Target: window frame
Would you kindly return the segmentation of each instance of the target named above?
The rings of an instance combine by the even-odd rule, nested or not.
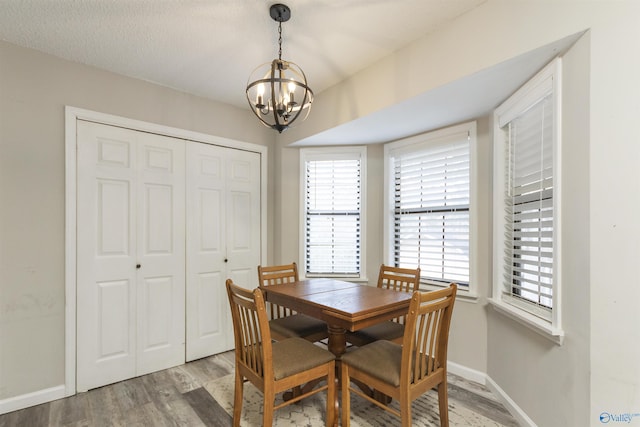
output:
[[[562,235],[562,217],[561,206],[562,198],[561,141],[562,129],[562,88],[561,81],[562,63],[560,58],[555,58],[498,107],[494,110],[493,130],[494,134],[493,209],[493,290],[490,302],[498,311],[546,337],[559,345],[563,343],[564,333],[561,323],[561,313],[562,309],[561,290],[562,265],[561,261]],[[553,243],[552,306],[550,310],[537,309],[533,304],[508,295],[504,291],[506,286],[503,276],[506,264],[503,254],[506,249],[504,230],[507,222],[504,215],[505,207],[504,194],[506,183],[506,166],[505,146],[510,143],[502,128],[525,112],[548,94],[547,86],[551,87],[554,126],[552,134],[553,142]]]
[[[342,146],[338,147],[324,147],[300,148],[300,228],[299,275],[304,278],[328,277],[348,279],[350,281],[367,281],[366,258],[366,205],[367,171],[367,146]],[[306,227],[307,220],[306,197],[306,162],[317,160],[352,160],[354,159],[360,160],[360,270],[358,274],[312,274],[307,272]]]
[[[385,263],[394,265],[394,217],[395,203],[393,159],[394,151],[405,151],[413,145],[418,152],[423,145],[436,144],[447,138],[463,132],[468,132],[469,144],[469,277],[469,285],[465,288],[459,287],[457,296],[463,299],[477,300],[478,296],[477,279],[478,275],[477,256],[479,252],[478,241],[478,218],[476,202],[478,196],[477,135],[477,121],[470,121],[391,142],[384,145],[384,204],[383,227],[384,231],[383,246]],[[435,290],[446,287],[448,283],[424,280],[420,280],[420,290]]]

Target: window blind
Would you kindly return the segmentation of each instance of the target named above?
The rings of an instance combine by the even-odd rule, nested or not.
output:
[[[311,160],[306,162],[306,225],[306,274],[331,275],[359,275],[360,271],[361,178],[360,159],[344,159],[342,160]]]
[[[553,143],[553,103],[552,94],[548,93],[520,115],[512,120],[501,129],[508,134],[505,154],[508,167],[505,170],[507,187],[505,193],[505,280],[504,293],[550,312],[553,305],[552,289],[553,285],[554,198]]]
[[[393,154],[394,184],[394,253],[396,265],[403,267],[420,267],[422,278],[434,282],[455,282],[462,286],[469,285],[469,215],[470,193],[470,145],[468,132],[454,134],[435,142],[431,141]]]

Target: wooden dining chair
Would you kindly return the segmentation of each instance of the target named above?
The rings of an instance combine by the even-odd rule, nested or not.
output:
[[[322,340],[328,337],[328,332],[326,323],[313,317],[298,313],[288,308],[267,302],[268,307],[272,339],[280,340],[292,337],[301,337],[312,342]],[[287,265],[267,266],[258,266],[259,286],[263,289],[276,284],[298,282],[298,272],[296,262]]]
[[[378,340],[390,340],[398,343],[402,341],[404,331],[405,315],[397,318],[370,326],[354,332],[348,332],[346,336],[346,340],[353,345],[360,347]],[[380,268],[377,285],[378,288],[385,288],[403,292],[414,292],[418,290],[420,278],[420,268],[412,269],[389,266],[383,264]]]
[[[274,411],[280,408],[322,391],[327,390],[326,419],[326,426],[332,426],[336,420],[335,409],[336,398],[335,391],[335,356],[321,347],[299,337],[293,337],[272,343],[263,294],[259,288],[251,291],[234,284],[229,278],[226,282],[227,291],[232,314],[235,344],[235,384],[233,418],[233,427],[239,426],[242,410],[244,381],[248,380],[264,394],[263,413],[263,427],[272,426]],[[277,405],[274,398],[277,394],[312,381],[323,381],[325,378],[327,383],[316,388]]]
[[[401,426],[407,427],[412,425],[411,402],[432,388],[437,387],[438,392],[440,425],[448,427],[447,357],[448,337],[457,288],[456,284],[451,284],[448,288],[429,292],[415,292],[412,297],[405,327],[402,344],[384,340],[374,342],[344,354],[341,359],[342,417],[342,426],[350,426],[350,393],[353,392],[401,418]],[[364,393],[357,388],[351,385],[351,381],[363,383],[381,393],[399,401],[399,411],[384,404],[374,397]]]

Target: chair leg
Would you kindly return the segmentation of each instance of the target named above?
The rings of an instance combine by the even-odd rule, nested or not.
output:
[[[244,382],[241,374],[236,370],[235,378],[234,393],[233,423],[233,427],[239,427],[241,418],[243,398],[243,388]]]
[[[448,408],[448,396],[447,383],[448,382],[444,381],[438,385],[438,393],[439,407],[440,423],[441,427],[449,427]]]
[[[273,423],[274,410],[275,398],[275,393],[271,387],[265,387],[264,393],[263,412],[263,427],[272,427]]]
[[[329,371],[327,377],[327,382],[328,386],[327,393],[326,421],[326,426],[328,427],[337,426],[336,410],[337,408],[336,382],[335,373],[335,364],[330,362]]]
[[[341,417],[341,423],[342,427],[350,427],[350,391],[349,387],[350,381],[348,371],[348,367],[346,363],[341,363],[341,408],[342,412]]]
[[[401,427],[411,427],[412,423],[411,404],[411,400],[406,392],[405,395],[401,397],[399,402],[401,417]]]

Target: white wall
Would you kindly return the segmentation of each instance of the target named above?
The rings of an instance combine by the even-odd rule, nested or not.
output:
[[[640,182],[637,171],[640,160],[640,146],[634,124],[640,116],[640,56],[636,51],[640,37],[640,2],[632,0],[606,1],[559,0],[551,1],[523,0],[489,0],[488,2],[343,82],[317,96],[313,112],[305,125],[292,130],[278,140],[282,146],[367,115],[576,33],[590,30],[568,53],[565,60],[563,179],[565,183],[563,210],[568,217],[563,224],[563,324],[566,335],[564,344],[559,346],[489,308],[485,319],[487,327],[486,355],[478,347],[480,361],[486,357],[486,372],[536,424],[543,426],[600,425],[599,416],[604,411],[614,414],[640,412],[640,311],[635,307],[640,298],[636,267],[640,250]],[[482,316],[483,306],[463,314],[458,303],[452,336],[461,330],[456,324]],[[474,354],[469,346],[453,344],[450,357],[465,364]],[[283,248],[297,245],[297,233],[281,235]],[[459,343],[474,342],[473,331],[466,331]],[[282,182],[282,188],[293,186],[295,181]],[[287,155],[292,168],[296,155]],[[369,248],[376,243],[369,234]],[[640,424],[640,416],[633,421]]]
[[[65,206],[64,109],[66,105],[263,145],[273,144],[274,134],[256,122],[249,112],[151,84],[65,61],[31,50],[0,42],[0,401],[60,385],[64,383],[65,242]],[[269,218],[270,226],[273,222],[271,205]]]

